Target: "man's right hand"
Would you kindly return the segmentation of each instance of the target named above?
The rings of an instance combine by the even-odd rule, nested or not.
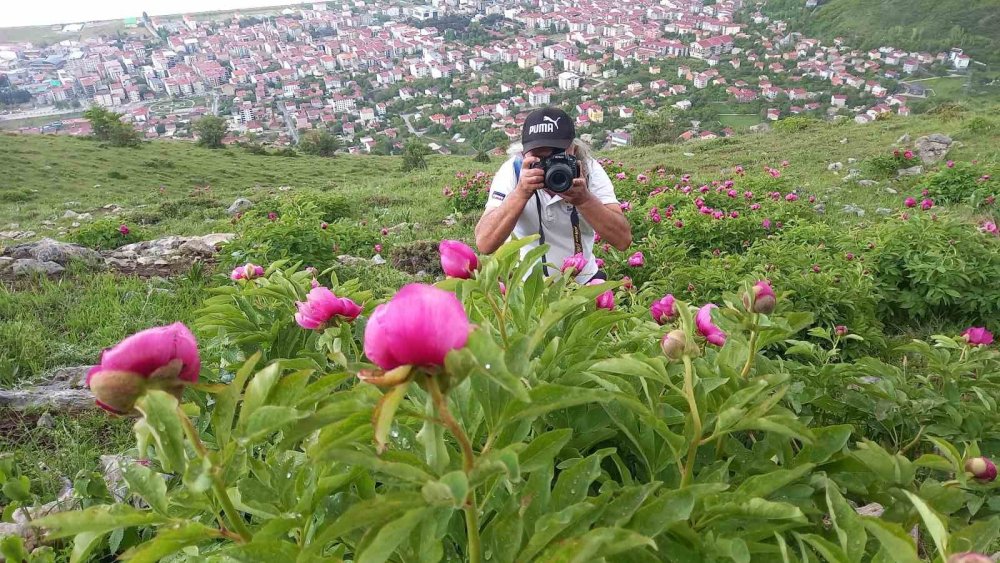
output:
[[[534,168],[534,165],[540,161],[537,157],[528,155],[523,160],[520,175],[516,188],[517,192],[527,199],[534,195],[535,191],[544,188],[544,180],[545,174],[543,169],[539,168]]]

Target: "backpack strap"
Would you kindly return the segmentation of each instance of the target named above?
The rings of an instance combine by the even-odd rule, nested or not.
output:
[[[521,171],[523,160],[521,156],[518,156],[514,158],[513,164],[515,176],[515,185],[519,180],[519,176]]]

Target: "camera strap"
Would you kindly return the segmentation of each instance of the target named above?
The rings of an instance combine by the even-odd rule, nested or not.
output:
[[[574,245],[574,253],[583,253],[581,230],[579,224],[579,213],[574,205],[570,215]],[[539,246],[546,243],[543,223],[542,204],[537,190],[534,195],[538,220]],[[521,157],[516,157],[513,162],[515,177],[515,185],[518,182],[522,166],[522,161]],[[543,254],[542,259],[543,275],[548,276],[547,260],[547,256]]]

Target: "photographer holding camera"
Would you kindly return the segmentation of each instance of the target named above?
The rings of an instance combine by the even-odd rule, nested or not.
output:
[[[625,250],[631,243],[631,230],[617,200],[611,180],[583,143],[575,138],[575,127],[569,115],[557,108],[544,108],[530,112],[523,126],[521,153],[504,163],[493,179],[485,210],[475,229],[476,243],[481,252],[489,254],[501,246],[512,234],[519,238],[539,234],[539,240],[521,249],[522,255],[542,242],[551,246],[543,261],[560,266],[565,259],[579,253],[583,255],[587,265],[576,275],[579,283],[606,278],[598,269],[593,250],[595,232],[604,240],[619,250]]]

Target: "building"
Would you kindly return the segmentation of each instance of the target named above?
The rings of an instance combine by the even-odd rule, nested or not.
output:
[[[571,72],[563,72],[558,75],[558,85],[561,90],[577,90],[580,86],[580,77]]]

